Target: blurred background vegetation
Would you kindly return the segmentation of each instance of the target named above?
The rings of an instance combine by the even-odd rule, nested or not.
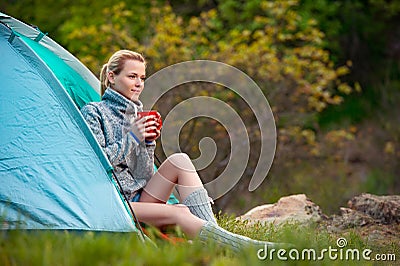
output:
[[[0,11],[28,23],[35,25],[75,55],[97,75],[101,66],[113,52],[119,49],[132,49],[143,53],[147,59],[149,75],[169,65],[187,60],[200,59],[216,60],[235,66],[250,76],[262,89],[274,113],[278,136],[276,156],[267,178],[257,190],[249,192],[247,188],[259,155],[259,130],[252,112],[241,98],[230,90],[210,84],[198,83],[182,85],[186,89],[172,90],[158,102],[158,108],[164,116],[174,105],[187,98],[195,96],[212,96],[223,100],[239,111],[248,129],[252,147],[249,164],[243,177],[233,190],[215,202],[215,209],[234,214],[240,214],[259,204],[274,202],[284,195],[303,193],[320,206],[326,214],[333,214],[352,197],[363,192],[379,194],[400,194],[400,2],[387,0],[356,0],[352,1],[304,0],[271,1],[255,0],[202,0],[198,1],[180,0],[161,1],[129,0],[122,1],[62,0],[3,0],[0,4]],[[230,148],[224,128],[213,120],[197,119],[188,123],[181,132],[181,149],[194,157],[199,156],[198,141],[205,136],[211,136],[217,143],[218,153],[213,163],[199,173],[204,182],[214,179],[225,167]],[[159,157],[166,158],[158,147]]]

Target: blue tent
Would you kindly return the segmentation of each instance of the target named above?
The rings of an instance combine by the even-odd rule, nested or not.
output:
[[[131,212],[119,191],[112,176],[112,168],[80,113],[78,108],[87,102],[99,100],[99,83],[96,77],[72,55],[40,31],[0,12],[0,48],[1,52],[0,81],[0,228],[7,229],[19,228],[28,229],[58,229],[127,232],[136,231]]]

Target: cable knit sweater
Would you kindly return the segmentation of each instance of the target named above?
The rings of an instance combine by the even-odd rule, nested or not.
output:
[[[129,133],[129,129],[130,121],[137,116],[137,111],[142,111],[143,107],[142,102],[135,102],[131,101],[109,87],[105,92],[100,102],[92,102],[82,107],[81,112],[115,170],[116,175],[120,182],[125,195],[130,199],[134,196],[136,191],[144,187],[154,172],[154,157],[155,141],[148,143],[144,142],[138,143]]]

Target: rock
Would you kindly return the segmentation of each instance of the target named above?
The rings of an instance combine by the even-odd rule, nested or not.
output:
[[[400,195],[380,196],[365,193],[355,197],[351,199],[348,203],[348,205],[351,209],[362,213],[368,215],[373,218],[376,222],[384,224],[400,223]]]
[[[334,215],[325,220],[320,226],[327,229],[329,232],[341,235],[348,230],[354,230],[363,238],[370,243],[372,242],[378,245],[385,245],[389,243],[400,243],[400,226],[399,217],[400,195],[380,196],[369,194],[361,194],[348,201],[348,208],[340,208],[340,215]]]
[[[333,215],[332,218],[332,222],[331,226],[337,227],[337,228],[342,230],[344,229],[360,227],[372,224],[376,224],[373,218],[368,215],[358,211],[348,208],[342,208],[344,207],[340,208],[341,214],[342,215]]]
[[[264,223],[272,223],[277,224],[290,223],[294,222],[300,224],[308,224],[312,222],[317,222],[321,220],[323,216],[320,207],[307,198],[305,194],[299,194],[280,198],[277,203],[273,204],[269,204],[258,206],[252,209],[243,215],[237,218],[239,219],[247,221],[251,224],[259,222]]]
[[[356,232],[369,243],[380,246],[384,246],[391,243],[400,243],[400,195],[380,196],[365,193],[355,197],[348,201],[348,208],[342,207],[339,214],[333,215],[328,217],[321,212],[320,208],[303,194],[294,195],[281,198],[277,203],[264,205],[253,208],[245,214],[236,219],[247,220],[250,225],[259,222],[263,224],[268,223],[278,225],[292,222],[303,225],[307,225],[313,222],[318,222],[318,228],[340,237],[351,232]]]

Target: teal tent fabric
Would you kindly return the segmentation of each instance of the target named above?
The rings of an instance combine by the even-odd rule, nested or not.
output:
[[[38,55],[45,63],[51,70],[63,86],[78,108],[80,108],[84,105],[89,102],[96,101],[100,101],[100,96],[81,76],[61,59],[52,52],[35,41],[28,38],[22,35],[19,35],[30,48],[35,51]]]
[[[58,229],[127,232],[136,231],[132,218],[115,185],[110,173],[112,169],[65,88],[60,80],[34,50],[19,36],[13,36],[10,26],[0,23],[0,48],[2,52],[2,60],[0,67],[0,228],[7,229],[17,228],[32,229]]]
[[[37,28],[29,26],[26,24],[12,17],[0,12],[0,22],[6,25],[10,28],[24,36],[39,43],[41,47],[42,46],[53,53],[77,73],[91,86],[85,89],[95,90],[99,96],[100,94],[100,82],[93,73],[88,70],[86,66],[82,64],[79,60],[61,46],[46,35],[39,31]]]

